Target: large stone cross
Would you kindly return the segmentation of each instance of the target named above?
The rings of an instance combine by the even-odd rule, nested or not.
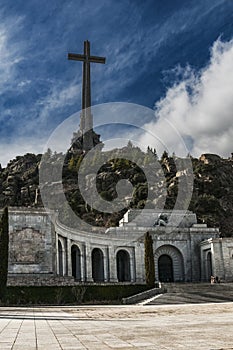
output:
[[[104,57],[92,56],[90,54],[90,43],[88,40],[84,41],[84,54],[79,54],[69,53],[68,55],[68,59],[71,60],[82,61],[83,63],[83,73],[82,96],[82,109],[83,111],[81,115],[80,130],[83,135],[87,130],[94,128],[93,127],[93,121],[90,109],[91,105],[91,92],[90,69],[90,63],[100,63],[104,64],[105,63],[105,59]]]

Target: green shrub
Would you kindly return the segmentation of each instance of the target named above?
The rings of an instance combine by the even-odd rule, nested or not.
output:
[[[0,275],[0,300],[4,299],[6,291],[7,280],[8,268],[8,257],[9,243],[8,222],[8,211],[7,207],[3,210],[3,214],[0,223]]]
[[[145,235],[144,245],[145,247],[145,268],[146,282],[149,287],[154,287],[155,285],[155,267],[154,263],[153,246],[153,241],[151,236],[148,231]]]
[[[120,304],[122,299],[144,291],[148,289],[148,286],[144,285],[125,285],[121,284],[111,285],[89,285],[81,284],[74,286],[41,286],[35,287],[37,286],[24,287],[16,286],[7,287],[5,300],[8,305],[60,305],[91,304]]]

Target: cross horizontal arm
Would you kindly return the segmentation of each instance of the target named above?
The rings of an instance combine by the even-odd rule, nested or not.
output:
[[[86,56],[81,54],[69,53],[68,54],[68,59],[71,60],[84,61],[86,60]]]
[[[92,56],[87,56],[82,54],[68,53],[68,59],[71,60],[82,61],[89,62],[100,63],[105,64],[106,59],[104,57]]]
[[[92,62],[105,64],[106,58],[104,57],[90,56],[88,59],[89,62]]]

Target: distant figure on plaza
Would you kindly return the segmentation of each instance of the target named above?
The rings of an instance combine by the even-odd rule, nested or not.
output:
[[[212,284],[216,283],[215,277],[213,276],[211,276],[210,283]]]

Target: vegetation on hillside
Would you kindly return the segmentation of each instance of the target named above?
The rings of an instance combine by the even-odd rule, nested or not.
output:
[[[176,202],[180,182],[184,176],[188,182],[190,175],[186,168],[185,159],[179,159],[175,154],[170,155],[165,151],[159,160],[155,150],[148,149],[146,153],[129,143],[127,147],[107,152],[97,151],[92,159],[87,161],[83,153],[68,153],[63,166],[63,189],[68,202],[60,208],[60,217],[65,224],[72,225],[72,220],[68,215],[68,203],[77,214],[85,221],[93,225],[107,227],[116,225],[128,208],[143,208],[146,202],[147,208],[156,208],[165,203],[165,208],[172,209]],[[199,159],[191,157],[194,176],[194,182],[192,198],[188,208],[197,214],[198,222],[205,222],[210,226],[219,227],[223,236],[233,236],[233,158],[224,159],[216,155],[208,154],[202,155]],[[41,155],[26,154],[11,161],[6,168],[0,168],[0,207],[9,206],[42,206],[42,201],[38,195],[39,183],[39,168]],[[86,203],[81,193],[78,181],[81,168],[84,174],[84,183],[92,190],[97,189],[98,197],[94,197],[93,203]],[[110,203],[118,198],[124,204],[123,209],[113,213],[98,211],[98,200],[103,200]],[[61,155],[48,151],[46,155],[49,166],[48,171],[56,171],[56,165],[59,161]],[[130,191],[126,188],[125,193],[119,193],[118,184],[120,180],[128,181]],[[49,186],[50,195],[57,196],[56,187]],[[181,165],[178,170],[176,166],[178,160]]]

